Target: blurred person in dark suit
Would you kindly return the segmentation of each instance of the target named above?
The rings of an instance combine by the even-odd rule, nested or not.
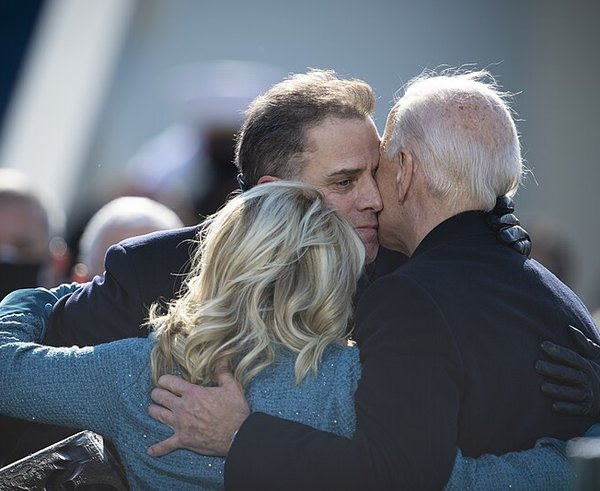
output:
[[[531,257],[535,259],[542,264],[559,278],[563,282],[572,287],[575,282],[575,258],[573,254],[573,250],[567,239],[567,236],[557,222],[553,221],[550,217],[546,217],[539,215],[530,214],[521,218],[526,228],[532,239],[532,244]]]
[[[166,205],[177,213],[186,225],[195,225],[200,218],[215,212],[224,202],[227,196],[237,188],[237,171],[234,162],[235,137],[243,121],[243,112],[251,101],[284,76],[284,71],[270,64],[237,60],[220,60],[174,66],[167,75],[167,91],[177,113],[179,119],[158,134],[145,141],[126,164],[121,194],[133,194],[147,196]]]

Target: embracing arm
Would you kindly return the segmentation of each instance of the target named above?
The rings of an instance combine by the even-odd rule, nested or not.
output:
[[[457,449],[453,468],[449,479],[443,490],[448,491],[461,491],[468,489],[502,490],[514,488],[524,491],[544,491],[548,489],[568,489],[571,477],[571,470],[566,454],[567,442],[550,439],[540,439],[534,448],[519,452],[512,452],[500,455],[485,454],[476,458],[466,457]],[[255,442],[247,441],[249,445],[238,458],[244,459],[254,451],[262,452],[265,440],[256,434],[250,436]],[[296,436],[300,438],[310,438],[314,435],[318,436],[318,431],[298,426]],[[256,417],[264,419],[257,424],[263,424],[265,428],[273,428],[277,418],[257,413]],[[353,487],[347,488],[347,483],[341,484],[333,479],[326,485],[331,489],[356,489]],[[237,481],[233,483],[226,483],[226,489],[242,489],[243,485]],[[272,473],[271,465],[266,464],[262,469],[258,469],[256,473],[265,472]],[[298,424],[284,421],[280,429]],[[294,433],[288,432],[279,437],[285,441],[286,437]],[[269,450],[274,452],[281,447],[276,446]],[[260,486],[251,486],[247,489],[260,489]],[[226,465],[231,457],[227,457]],[[276,484],[271,489],[277,489]],[[292,489],[297,489],[292,485]]]
[[[348,439],[261,413],[253,413],[242,424],[229,451],[225,469],[225,484],[227,489],[280,489],[282,481],[286,483],[286,489],[441,489],[450,476],[455,457],[456,409],[458,405],[458,390],[453,360],[445,355],[451,341],[443,333],[420,329],[412,323],[407,323],[408,330],[404,329],[400,340],[396,296],[388,302],[377,301],[378,308],[368,310],[369,314],[364,316],[364,322],[379,326],[371,331],[361,344],[362,374],[356,394],[357,429],[353,439]],[[431,313],[426,322],[439,323],[437,312],[415,299],[400,317],[404,319],[418,311]],[[204,391],[200,405],[219,404],[221,389],[228,391],[230,387]],[[385,279],[380,287],[368,297],[373,301],[390,287]],[[204,422],[199,434],[202,439],[213,430],[211,424]],[[222,405],[218,412],[222,418],[231,413],[231,406]],[[187,447],[202,451],[207,449],[201,442]],[[186,396],[181,389],[177,400],[185,400]],[[394,286],[394,291],[399,295],[404,294]],[[437,463],[432,470],[431,462]]]
[[[466,489],[472,489],[490,491],[495,490],[518,489],[522,491],[543,491],[551,489],[569,489],[571,475],[571,471],[566,452],[567,442],[556,440],[552,438],[544,438],[537,441],[535,448],[518,452],[512,452],[500,455],[487,454],[474,458],[463,456],[461,451],[457,450],[455,464],[449,481],[443,491],[462,491]]]
[[[8,295],[0,304],[0,405],[0,413],[32,421],[84,428],[110,434],[111,423],[114,419],[115,409],[108,404],[116,398],[109,396],[118,390],[115,371],[126,370],[127,356],[122,356],[118,361],[106,347],[70,348],[53,348],[37,344],[43,339],[45,326],[44,312],[58,299],[49,290],[39,288],[19,290]]]
[[[428,431],[428,427],[444,416],[434,410],[453,398],[432,400],[440,389],[430,377],[415,376],[413,382],[404,380],[402,387],[371,364],[380,363],[389,334],[372,331],[375,339],[366,338],[366,353],[357,399],[357,411],[362,411],[363,425],[369,432],[358,430],[354,438],[350,440],[261,413],[253,413],[244,421],[245,413],[233,414],[232,408],[239,406],[234,397],[244,397],[232,383],[219,388],[202,388],[172,377],[164,377],[151,396],[157,404],[150,407],[150,414],[169,425],[175,432],[172,438],[155,446],[156,455],[182,447],[202,453],[226,454],[234,428],[242,424],[226,459],[225,475],[226,489],[278,489],[283,481],[289,489],[441,489],[446,483],[446,490],[479,489],[506,489],[518,482],[521,490],[561,489],[569,476],[569,465],[564,451],[565,442],[540,441],[534,449],[497,456],[483,455],[477,458],[464,457],[455,447],[455,438],[439,426]],[[397,409],[402,404],[416,407],[432,420],[427,426],[411,423],[419,420],[414,415],[411,420]],[[397,362],[394,373],[400,373],[403,353],[398,346],[390,352],[390,363]],[[422,343],[411,339],[419,334],[408,330],[401,342],[411,343],[415,351]],[[419,357],[408,365],[422,363],[422,372],[434,371],[434,361],[424,362]],[[423,482],[411,476],[411,468],[421,468]],[[206,437],[222,430],[222,435],[211,442]],[[428,474],[439,474],[435,482],[426,482]],[[447,474],[443,475],[438,471],[442,461],[447,467]],[[414,442],[409,448],[403,449],[401,439]],[[437,342],[441,351],[444,342],[437,336],[429,342]],[[396,484],[403,479],[413,479],[412,484]],[[385,316],[386,310],[377,310],[377,315]],[[421,394],[424,387],[437,387]],[[421,462],[412,454],[420,453]],[[398,475],[393,475],[390,469],[396,469]],[[453,426],[447,419],[444,426]]]
[[[426,295],[413,295],[413,286],[386,276],[370,287],[359,305],[358,324],[368,326],[359,340],[362,368],[362,374],[355,397],[356,405],[357,429],[354,437],[350,440],[257,413],[252,414],[241,427],[229,452],[225,468],[226,489],[245,489],[250,482],[252,489],[274,489],[282,481],[292,489],[441,489],[449,478],[455,457],[459,392],[459,372],[452,340],[445,329],[428,329],[421,326],[439,326],[443,320]],[[399,303],[400,298],[411,300]]]
[[[74,344],[81,346],[94,345],[118,339],[147,336],[147,330],[141,326],[148,314],[148,307],[160,298],[170,300],[180,287],[183,274],[189,261],[191,242],[197,232],[197,226],[188,228],[158,232],[124,241],[108,249],[105,261],[105,274],[96,277],[71,295],[62,299],[55,306],[50,319],[46,342],[54,346],[70,346]]]
[[[128,337],[145,336],[147,331],[140,328],[146,312],[141,297],[135,271],[125,249],[118,245],[109,249],[106,260],[106,271],[104,275],[95,277],[92,281],[81,285],[80,289],[68,296],[63,297],[55,306],[50,317],[46,343],[55,346],[68,346],[72,345],[85,346],[94,345]]]

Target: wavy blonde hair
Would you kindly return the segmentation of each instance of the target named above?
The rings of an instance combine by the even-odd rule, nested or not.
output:
[[[277,345],[296,353],[295,372],[297,384],[311,371],[317,370],[325,348],[331,343],[345,341],[352,311],[352,299],[365,259],[364,246],[350,225],[333,210],[326,206],[317,190],[304,184],[280,181],[261,185],[234,197],[210,219],[202,234],[180,297],[169,305],[166,314],[160,314],[158,306],[152,307],[149,324],[155,330],[156,340],[151,359],[153,380],[178,368],[185,379],[198,384],[215,383],[215,369],[222,363],[229,363],[237,380],[244,384],[274,360]]]

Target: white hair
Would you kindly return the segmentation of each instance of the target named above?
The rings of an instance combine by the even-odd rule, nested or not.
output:
[[[99,209],[88,222],[79,243],[79,261],[87,267],[90,275],[102,273],[105,253],[109,246],[127,238],[155,231],[172,229],[182,227],[183,223],[174,211],[162,204],[146,197],[127,196],[114,199]]]
[[[465,203],[483,210],[493,209],[497,196],[514,194],[520,184],[523,168],[518,132],[508,102],[509,94],[500,91],[494,77],[486,70],[469,72],[451,71],[446,70],[440,74],[426,72],[410,81],[390,113],[392,120],[391,135],[387,135],[384,150],[389,158],[393,158],[403,146],[410,150],[418,162],[433,196],[459,206]]]

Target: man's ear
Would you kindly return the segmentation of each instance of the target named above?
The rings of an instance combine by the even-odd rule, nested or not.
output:
[[[281,179],[277,177],[269,175],[264,175],[266,176],[262,176],[258,179],[257,184],[262,184],[270,182],[280,181]]]
[[[414,181],[415,162],[414,161],[413,155],[409,150],[404,147],[401,147],[397,156],[398,162],[398,170],[396,174],[396,185],[399,201],[402,202],[405,200]]]

